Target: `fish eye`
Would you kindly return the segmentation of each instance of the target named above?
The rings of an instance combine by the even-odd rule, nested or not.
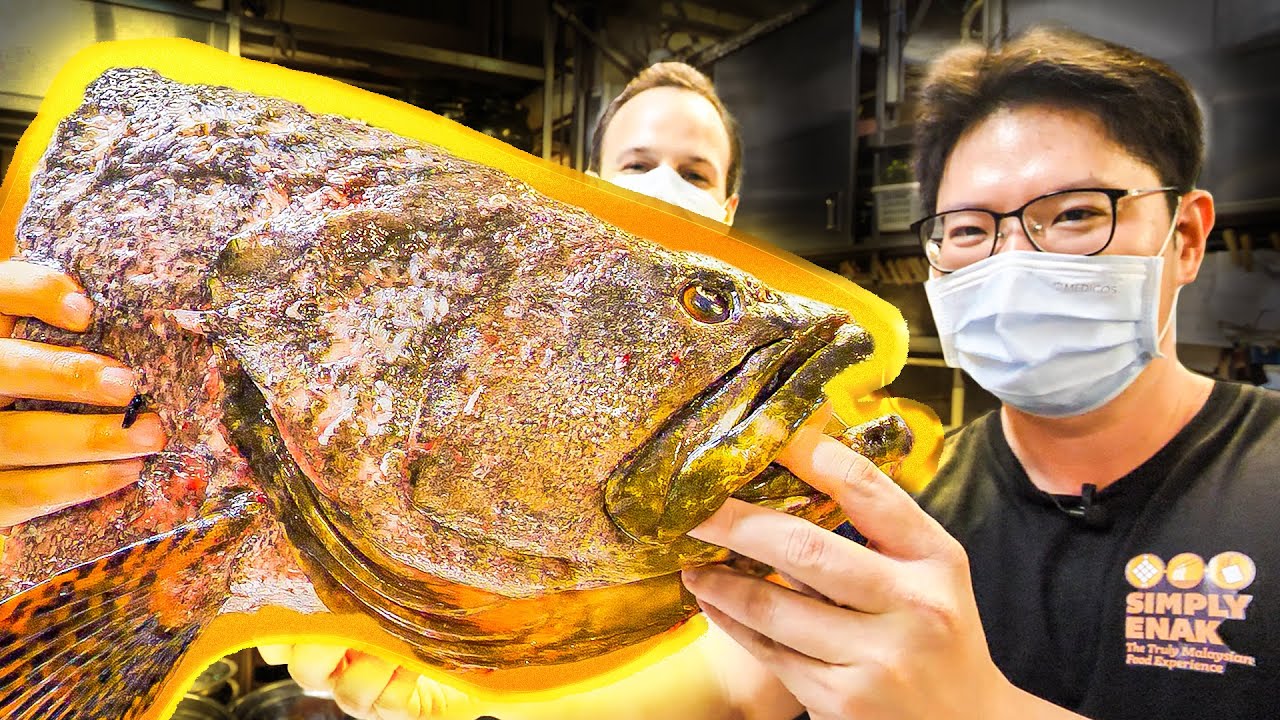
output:
[[[708,324],[717,324],[729,319],[733,309],[733,299],[727,293],[695,281],[687,285],[680,294],[681,303],[684,309],[697,321]]]

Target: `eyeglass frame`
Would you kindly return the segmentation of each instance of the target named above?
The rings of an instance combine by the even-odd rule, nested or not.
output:
[[[969,266],[984,259],[994,256],[996,247],[1002,237],[1007,237],[1000,229],[1005,218],[1012,217],[1017,219],[1032,247],[1038,252],[1049,252],[1038,245],[1026,223],[1024,211],[1032,205],[1043,200],[1060,195],[1079,192],[1098,192],[1107,196],[1111,202],[1111,226],[1107,241],[1099,249],[1089,253],[1083,253],[1079,256],[1092,256],[1103,252],[1113,240],[1118,216],[1118,204],[1120,199],[1157,193],[1182,192],[1177,186],[1166,186],[1157,188],[1145,189],[1141,188],[1127,189],[1093,187],[1071,188],[1047,193],[1033,198],[1013,211],[1002,213],[983,208],[967,207],[931,214],[910,224],[910,229],[919,239],[927,261],[930,266],[942,273],[948,274],[964,268],[949,270],[937,267],[929,257],[928,246],[931,240],[922,237],[922,229],[925,223],[949,214],[961,212],[980,212],[992,217],[994,221],[995,234],[990,243],[989,255],[965,266]]]

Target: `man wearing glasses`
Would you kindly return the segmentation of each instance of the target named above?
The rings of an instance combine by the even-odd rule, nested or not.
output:
[[[1203,122],[1190,86],[1165,64],[1122,47],[1063,31],[1035,30],[994,51],[964,46],[937,58],[924,85],[916,128],[916,168],[924,204],[936,213],[913,224],[934,272],[926,287],[945,357],[1002,401],[1002,408],[966,426],[950,441],[939,474],[917,500],[931,518],[887,489],[885,478],[821,440],[798,440],[780,459],[800,476],[834,495],[870,543],[868,548],[732,502],[692,534],[768,562],[800,582],[794,591],[717,569],[686,573],[687,583],[715,621],[766,666],[815,718],[1271,718],[1280,706],[1280,540],[1273,524],[1280,493],[1280,395],[1198,376],[1177,362],[1174,321],[1178,290],[1195,279],[1214,220],[1213,198],[1194,186],[1204,155]],[[785,710],[755,707],[745,717],[786,717]],[[731,683],[729,697],[751,696]]]

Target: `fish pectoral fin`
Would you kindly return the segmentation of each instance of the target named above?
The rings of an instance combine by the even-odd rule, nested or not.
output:
[[[130,720],[148,711],[154,696],[197,635],[215,617],[227,595],[231,560],[254,516],[264,506],[254,493],[240,492],[211,512],[161,535],[154,536],[65,571],[0,602],[0,716],[8,720],[66,720],[96,717]]]

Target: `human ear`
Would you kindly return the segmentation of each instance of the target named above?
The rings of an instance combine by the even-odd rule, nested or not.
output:
[[[724,207],[726,211],[725,223],[731,225],[733,224],[734,217],[740,201],[740,195],[737,193],[733,193],[727,200]]]
[[[1213,227],[1215,218],[1215,210],[1213,197],[1208,191],[1196,189],[1184,195],[1176,222],[1176,282],[1180,285],[1186,285],[1194,281],[1203,259],[1207,238]]]

